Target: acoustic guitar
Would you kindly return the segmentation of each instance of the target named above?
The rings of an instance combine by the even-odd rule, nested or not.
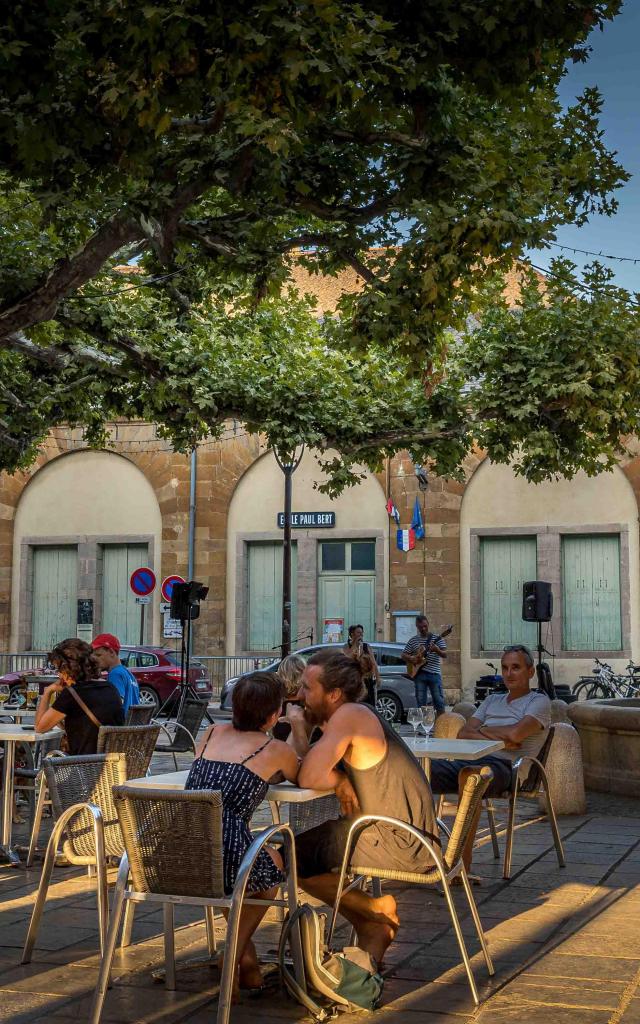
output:
[[[415,677],[420,669],[426,662],[428,655],[427,645],[426,643],[420,647],[416,653],[416,662],[412,664],[408,664],[406,674],[411,680]],[[452,633],[454,627],[453,624],[449,624],[438,634],[430,634],[427,638],[429,644],[434,642],[439,639],[443,639]]]

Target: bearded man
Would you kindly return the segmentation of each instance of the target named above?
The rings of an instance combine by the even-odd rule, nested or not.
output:
[[[370,707],[360,702],[364,689],[361,667],[353,658],[326,650],[311,657],[305,669],[299,694],[305,708],[290,705],[286,713],[292,725],[292,742],[303,759],[298,780],[300,787],[336,790],[345,817],[326,822],[296,837],[298,877],[302,888],[328,905],[333,905],[337,891],[338,875],[352,818],[359,813],[389,816],[409,823],[439,844],[432,797],[424,772],[406,745]],[[413,872],[426,872],[433,864],[427,849],[407,832],[383,823],[369,826],[360,835],[352,855],[353,863]],[[395,900],[391,895],[375,898],[357,889],[342,895],[340,910],[356,929],[359,943],[379,964],[400,927]],[[322,738],[309,747],[305,722],[321,726]]]

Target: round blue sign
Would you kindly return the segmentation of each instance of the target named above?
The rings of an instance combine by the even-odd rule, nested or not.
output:
[[[155,589],[156,583],[156,577],[152,569],[145,567],[137,568],[131,575],[130,580],[131,591],[138,596],[147,596]]]

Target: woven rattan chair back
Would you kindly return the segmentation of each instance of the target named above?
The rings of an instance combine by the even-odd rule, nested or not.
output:
[[[126,765],[127,779],[141,778],[145,775],[149,767],[157,742],[160,731],[160,725],[138,725],[134,726],[101,726],[99,731],[97,747],[97,753],[106,753],[123,752],[126,757]]]
[[[128,710],[125,722],[126,726],[135,725],[146,725],[150,724],[154,716],[155,706],[151,705],[138,704],[136,705],[131,705]]]
[[[542,777],[538,766],[535,762],[531,764],[528,774],[520,783],[519,788],[520,794],[537,795],[541,785]],[[537,759],[545,768],[554,736],[554,725],[551,725],[547,736],[537,756]]]
[[[106,855],[121,857],[124,847],[112,793],[112,786],[126,782],[126,759],[124,754],[117,753],[45,759],[43,768],[55,818],[59,818],[65,810],[77,803],[90,803],[99,807],[103,817]],[[72,864],[94,864],[96,860],[93,820],[89,812],[84,810],[73,817],[66,828],[63,853]]]
[[[116,786],[113,795],[131,871],[133,887],[137,892],[208,898],[224,897],[223,872],[222,795],[217,791],[189,791],[141,790],[126,786]]]
[[[289,823],[294,835],[307,831],[330,820],[339,818],[340,806],[336,796],[327,796],[299,803],[293,803],[289,805]]]
[[[444,712],[436,718],[433,728],[432,734],[434,738],[450,739],[457,738],[460,731],[466,723],[466,719],[460,714],[453,712]]]
[[[186,699],[176,721],[182,728],[177,728],[171,745],[171,750],[177,753],[191,751],[192,747],[189,734],[196,738],[206,713],[207,705],[205,701]]]
[[[487,767],[481,767],[478,772],[474,772],[466,780],[459,800],[458,807],[444,857],[445,865],[450,870],[460,858],[471,829],[474,825],[478,809],[493,777],[491,770]]]

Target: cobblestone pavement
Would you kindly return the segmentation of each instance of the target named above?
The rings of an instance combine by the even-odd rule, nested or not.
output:
[[[411,1024],[539,1024],[640,1024],[640,803],[593,795],[586,816],[561,818],[568,867],[559,870],[547,821],[537,817],[537,806],[531,802],[521,815],[515,841],[512,880],[502,881],[500,863],[494,860],[485,822],[480,825],[474,868],[485,881],[475,892],[497,971],[489,982],[469,918],[462,920],[483,1002],[474,1009],[443,900],[435,891],[395,887],[402,925],[396,942],[390,947],[383,1005],[374,1017],[380,1022],[401,1021]],[[56,868],[32,964],[22,967],[18,964],[40,871],[0,868],[0,1022],[68,1024],[86,1020],[98,963],[94,881],[79,869]],[[215,1022],[218,971],[205,966],[178,967],[177,992],[167,992],[151,972],[162,965],[162,915],[143,906],[136,913],[132,946],[116,954],[114,984],[107,996],[103,1021],[129,1024],[186,1022],[199,1024]],[[305,1011],[276,990],[258,1000],[246,1000],[232,1010],[231,1024],[305,1020]],[[176,947],[179,960],[206,955],[205,928],[197,913],[179,909],[176,914]],[[266,957],[274,952],[279,932],[275,912],[270,912],[258,934],[258,948]],[[18,843],[26,840],[24,825],[14,830]],[[342,1022],[362,1020],[362,1016],[342,1015]],[[166,758],[154,770],[168,770]],[[458,892],[455,898],[462,912],[464,903]]]

